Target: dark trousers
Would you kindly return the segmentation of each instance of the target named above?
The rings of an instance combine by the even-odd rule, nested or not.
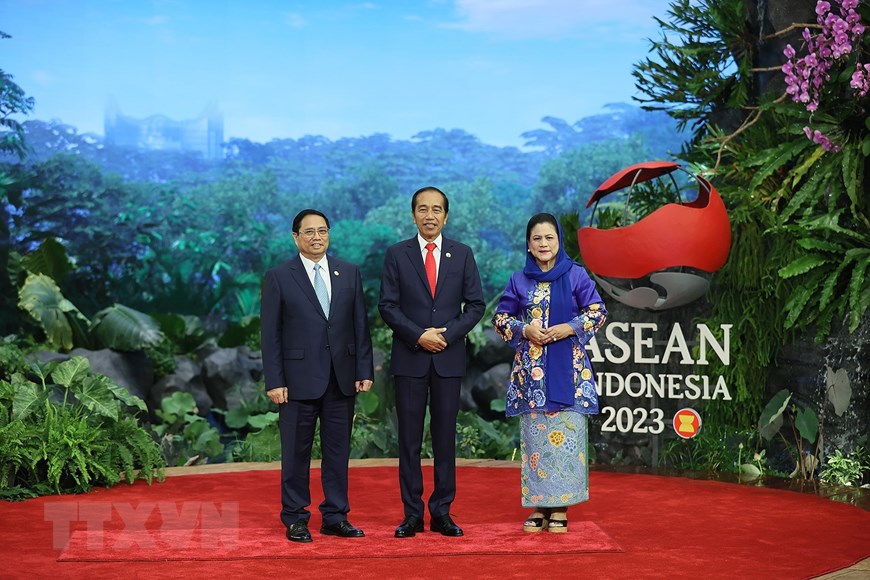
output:
[[[434,455],[434,489],[428,501],[429,515],[435,517],[449,514],[456,491],[455,443],[461,379],[457,377],[440,377],[431,366],[429,372],[423,377],[394,376],[396,394],[396,407],[398,419],[399,471],[400,486],[405,516],[415,516],[422,519],[424,514],[421,454],[427,398],[429,402],[430,418],[430,430]]]
[[[349,510],[348,493],[348,466],[355,397],[342,394],[333,375],[326,391],[320,398],[311,400],[291,400],[279,406],[279,424],[282,448],[281,491],[282,510],[281,519],[286,527],[299,520],[307,522],[311,516],[307,508],[310,504],[309,477],[312,447],[316,426],[319,419],[322,455],[321,468],[321,481],[325,499],[319,506],[323,523],[331,525],[347,519]]]

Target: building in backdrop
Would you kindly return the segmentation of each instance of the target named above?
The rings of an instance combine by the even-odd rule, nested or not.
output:
[[[133,147],[146,150],[189,151],[201,153],[205,159],[213,160],[222,158],[223,128],[223,115],[215,103],[208,105],[200,116],[195,119],[176,121],[159,114],[152,115],[143,119],[137,119],[123,114],[116,102],[112,99],[106,106],[104,120],[104,130],[106,142],[115,145]]]

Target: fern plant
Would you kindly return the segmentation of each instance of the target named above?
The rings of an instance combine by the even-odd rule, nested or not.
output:
[[[97,485],[111,486],[125,478],[129,483],[140,477],[151,483],[155,477],[162,480],[162,470],[165,465],[158,445],[129,412],[146,411],[145,403],[103,375],[92,373],[86,358],[73,357],[59,364],[33,364],[28,373],[14,372],[8,380],[0,380],[0,496],[10,498],[57,493],[86,491]]]
[[[848,316],[848,330],[854,333],[870,305],[870,284],[866,283],[870,262],[870,222],[864,228],[855,228],[854,220],[851,227],[844,227],[840,225],[844,210],[839,210],[833,214],[801,220],[796,226],[785,226],[779,229],[782,234],[791,238],[807,252],[779,270],[779,274],[784,278],[799,278],[800,282],[789,297],[785,305],[786,314],[785,327],[805,328],[815,324],[817,329],[816,340],[820,341],[829,334],[833,320]],[[867,217],[859,213],[856,217],[866,221]]]
[[[650,57],[637,64],[633,73],[645,109],[664,110],[678,121],[678,129],[690,128],[695,142],[702,140],[712,126],[717,125],[725,108],[738,109],[750,102],[755,77],[745,72],[751,65],[756,43],[746,29],[743,1],[691,0],[674,0],[667,11],[665,19],[655,18],[662,32],[662,39],[651,42]]]

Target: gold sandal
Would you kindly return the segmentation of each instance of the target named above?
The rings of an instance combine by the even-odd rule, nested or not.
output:
[[[533,512],[532,516],[536,513],[540,513],[541,517],[528,517],[523,524],[523,531],[533,533],[540,532],[548,527],[548,516],[542,512]]]

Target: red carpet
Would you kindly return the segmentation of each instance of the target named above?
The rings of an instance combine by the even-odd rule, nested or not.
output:
[[[439,534],[423,533],[411,541],[395,538],[391,530],[382,525],[369,530],[365,538],[350,540],[316,534],[314,543],[295,545],[289,550],[282,528],[215,528],[206,530],[153,530],[132,532],[118,531],[76,531],[59,557],[59,561],[159,561],[182,560],[230,560],[254,558],[289,559],[325,559],[481,555],[518,555],[575,554],[587,552],[619,552],[621,548],[592,522],[571,523],[573,534],[563,534],[541,539],[541,535],[523,533],[514,522],[495,525],[468,524],[464,527],[465,537],[447,540]]]
[[[591,501],[570,511],[571,531],[565,535],[523,534],[519,525],[528,512],[519,505],[518,468],[461,467],[458,472],[459,494],[452,511],[466,532],[465,538],[447,538],[427,532],[413,539],[397,540],[390,535],[402,516],[395,467],[358,467],[351,470],[351,522],[366,530],[367,538],[346,540],[318,535],[319,514],[312,514],[313,544],[301,545],[284,541],[278,517],[278,471],[257,471],[176,477],[150,487],[141,482],[78,496],[53,496],[16,503],[0,503],[0,578],[187,578],[293,576],[328,578],[497,578],[526,577],[550,570],[559,576],[593,578],[809,578],[848,566],[870,555],[870,512],[806,494],[716,482],[654,476],[591,472]],[[322,500],[318,485],[319,470],[313,470],[313,504]],[[427,490],[431,488],[431,468],[427,468]]]

